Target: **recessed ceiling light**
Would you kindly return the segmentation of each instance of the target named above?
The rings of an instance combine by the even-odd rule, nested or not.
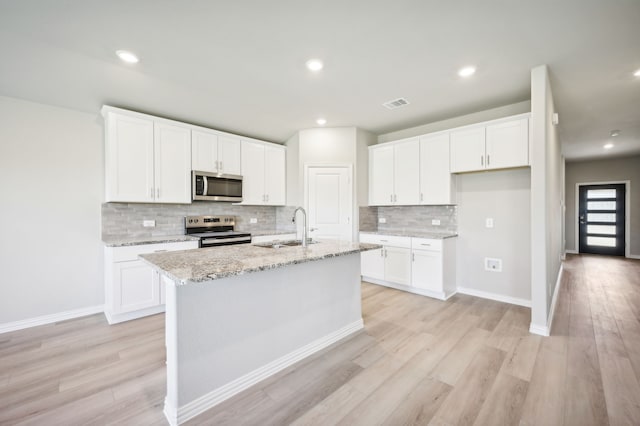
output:
[[[637,70],[632,74],[636,77],[640,77],[640,69]]]
[[[306,67],[310,70],[315,72],[320,71],[323,67],[323,63],[321,60],[315,59],[311,59],[306,62]]]
[[[458,71],[458,75],[461,77],[468,77],[472,75],[476,72],[476,68],[473,66],[467,66],[462,68]]]
[[[316,121],[317,124],[321,126],[325,125],[327,122],[327,120],[323,118],[318,118]]]
[[[123,50],[119,50],[115,52],[119,58],[125,62],[130,63],[137,63],[139,62],[139,58],[133,53],[128,51]]]
[[[613,143],[608,143],[604,145],[605,150],[606,149],[610,149],[614,147]]]
[[[621,132],[619,131],[621,130],[613,130],[610,132],[610,136],[612,137],[616,137],[619,136]]]

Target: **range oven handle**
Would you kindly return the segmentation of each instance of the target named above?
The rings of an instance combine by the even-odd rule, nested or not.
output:
[[[249,237],[239,237],[237,238],[209,238],[201,240],[202,245],[205,245],[213,243],[220,243],[241,242],[247,242],[247,243],[251,242],[251,238]]]
[[[208,195],[208,177],[203,175],[203,194],[201,195],[206,196]]]

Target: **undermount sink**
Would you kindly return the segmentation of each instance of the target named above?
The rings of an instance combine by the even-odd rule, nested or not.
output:
[[[291,240],[285,241],[269,242],[252,244],[259,247],[268,248],[279,248],[286,247],[301,246],[302,242],[299,240]],[[313,240],[308,240],[306,244],[315,244],[318,242]]]

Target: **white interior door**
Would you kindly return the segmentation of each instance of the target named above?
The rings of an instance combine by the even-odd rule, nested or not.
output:
[[[310,234],[314,238],[336,239],[346,241],[352,241],[352,196],[351,169],[347,167],[309,167],[308,172],[308,183],[307,192]]]

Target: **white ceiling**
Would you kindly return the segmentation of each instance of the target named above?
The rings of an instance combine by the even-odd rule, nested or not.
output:
[[[66,0],[0,0],[0,94],[97,113],[102,104],[120,106],[281,143],[300,129],[313,127],[318,116],[326,117],[328,126],[356,126],[378,134],[530,99],[530,68],[547,63],[550,68],[565,155],[572,159],[640,153],[640,80],[631,74],[640,67],[640,0],[540,0],[392,1],[386,0],[272,1]],[[125,48],[139,54],[141,62],[134,66],[123,64],[113,52]],[[305,61],[311,57],[324,59],[325,69],[316,75],[304,68]],[[411,105],[397,110],[386,110],[381,103],[399,97],[406,97]],[[455,75],[459,66],[475,64],[479,72],[467,81]],[[601,149],[613,128],[623,131],[611,152]]]

